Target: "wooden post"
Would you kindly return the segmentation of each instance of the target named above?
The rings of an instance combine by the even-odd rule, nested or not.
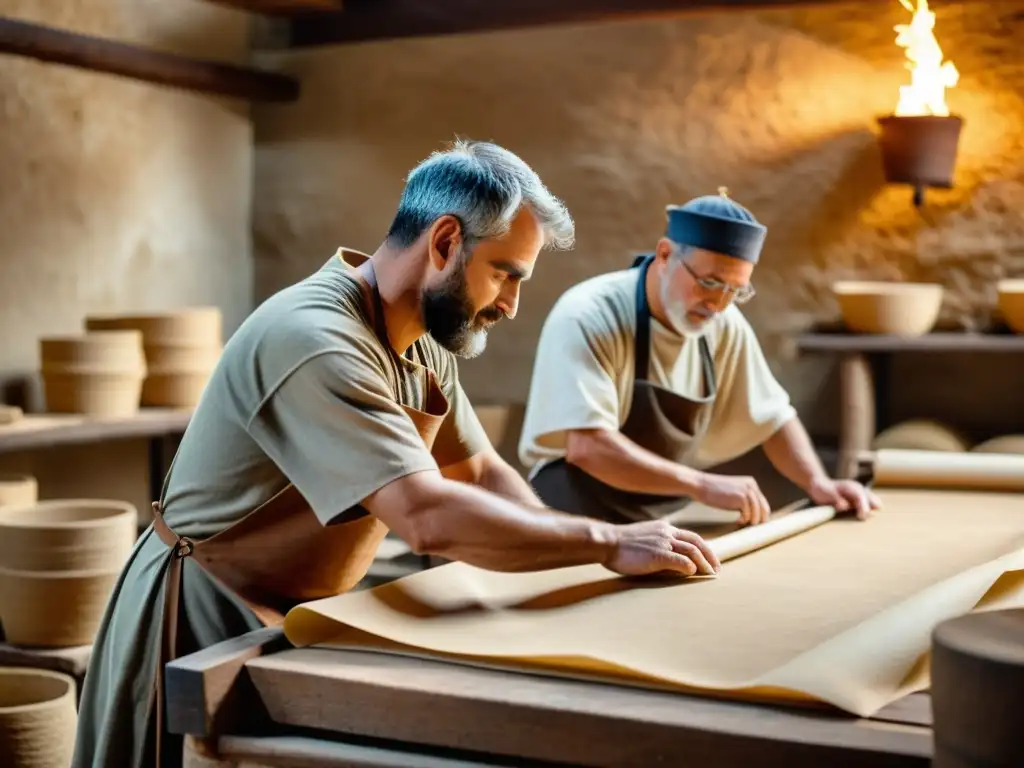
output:
[[[858,471],[859,454],[868,450],[875,435],[876,415],[874,376],[870,361],[867,355],[860,353],[845,354],[840,360],[840,410],[839,449],[837,477],[843,479],[856,478]]]

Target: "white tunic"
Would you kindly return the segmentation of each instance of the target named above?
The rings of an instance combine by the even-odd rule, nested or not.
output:
[[[629,414],[633,386],[636,320],[635,295],[640,270],[628,269],[597,276],[573,286],[558,300],[546,320],[538,344],[519,448],[520,461],[531,470],[565,455],[567,433],[571,430],[593,428],[620,429]],[[692,462],[696,469],[708,468],[741,456],[765,441],[796,414],[790,399],[771,371],[752,327],[737,306],[732,305],[714,319],[706,337],[713,357],[718,390],[709,431],[699,445]],[[651,318],[649,381],[685,396],[702,396],[702,370],[698,339],[680,335]]]

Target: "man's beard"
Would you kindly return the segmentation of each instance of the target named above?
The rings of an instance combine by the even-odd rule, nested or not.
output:
[[[668,281],[662,282],[661,299],[665,314],[672,329],[680,335],[695,338],[702,337],[710,331],[714,315],[710,314],[705,317],[702,322],[698,322],[689,316],[685,305],[674,300],[670,295],[667,287]]]
[[[475,313],[468,293],[464,270],[464,262],[440,285],[423,291],[421,302],[425,329],[439,344],[454,354],[464,358],[475,358],[486,348],[488,328],[504,316],[503,312],[493,305]]]

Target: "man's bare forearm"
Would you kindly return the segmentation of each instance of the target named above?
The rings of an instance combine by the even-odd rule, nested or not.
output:
[[[407,521],[405,538],[418,552],[460,561],[490,570],[510,572],[531,571],[594,563],[603,564],[611,557],[617,538],[615,526],[586,518],[557,513],[537,515],[537,509],[465,483],[448,481],[439,478],[439,482],[417,493],[418,502]]]
[[[664,459],[643,448],[618,431],[596,429],[574,432],[569,435],[567,461],[605,484],[627,492],[659,494],[673,496],[694,496],[700,488],[701,475],[699,471]]]
[[[490,491],[513,501],[532,507],[544,508],[544,505],[530,485],[516,470],[503,460],[496,456],[485,462],[478,483],[482,487]]]
[[[829,478],[807,432],[799,418],[795,416],[762,444],[764,452],[775,468],[785,477],[805,491],[815,483]]]

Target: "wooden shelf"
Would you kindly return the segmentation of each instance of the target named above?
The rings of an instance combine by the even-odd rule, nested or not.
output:
[[[878,353],[901,352],[971,352],[1024,354],[1024,335],[944,332],[927,334],[923,336],[912,338],[882,335],[857,334],[841,332],[804,333],[795,339],[799,352],[812,353]]]
[[[0,52],[32,58],[43,62],[60,64],[181,89],[254,101],[279,102],[294,102],[299,96],[299,83],[294,79],[282,74],[266,72],[213,61],[191,59],[102,38],[84,35],[42,25],[0,17]]]
[[[0,453],[42,449],[65,445],[121,439],[136,439],[153,438],[183,433],[190,419],[192,410],[146,408],[141,410],[136,416],[116,419],[97,419],[73,415],[49,414],[27,414],[14,423],[0,426]]]

